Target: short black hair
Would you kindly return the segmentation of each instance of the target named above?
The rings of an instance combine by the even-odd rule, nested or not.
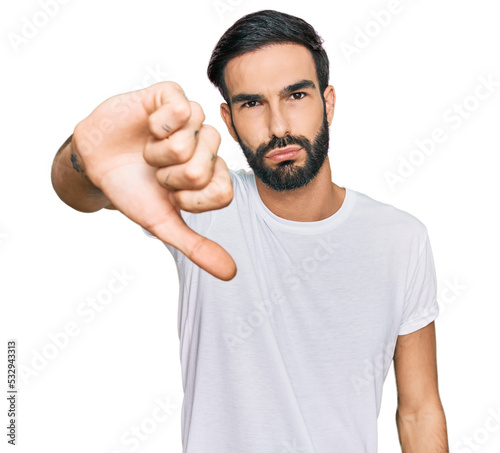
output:
[[[314,60],[321,93],[328,87],[329,73],[329,62],[327,54],[322,45],[323,40],[309,23],[295,16],[273,10],[263,10],[243,16],[229,28],[220,39],[212,52],[207,71],[208,78],[219,90],[226,102],[230,104],[228,92],[225,80],[225,68],[230,60],[240,55],[274,44],[294,43],[305,46],[311,53]]]

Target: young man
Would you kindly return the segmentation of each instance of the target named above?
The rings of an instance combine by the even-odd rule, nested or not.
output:
[[[384,379],[394,358],[398,392],[397,425],[403,452],[448,452],[445,417],[438,393],[434,321],[438,313],[435,270],[426,227],[412,215],[332,182],[328,154],[329,127],[334,116],[335,90],[328,83],[328,59],[315,30],[301,19],[274,11],[263,11],[245,16],[228,29],[215,48],[208,69],[209,79],[219,88],[225,100],[220,111],[232,137],[238,141],[254,173],[229,171],[217,152],[220,140],[216,130],[204,124],[202,107],[186,99],[179,85],[168,82],[108,99],[79,124],[55,157],[52,175],[55,190],[62,200],[79,211],[90,212],[103,208],[117,209],[165,243],[177,263],[180,281],[178,330],[185,397],[182,410],[182,436],[184,453],[316,452],[369,453],[377,452],[377,422]]]

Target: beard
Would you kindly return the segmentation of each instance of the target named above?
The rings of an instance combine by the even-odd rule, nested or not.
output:
[[[276,191],[284,191],[297,189],[306,185],[315,178],[323,164],[328,154],[329,142],[329,127],[325,111],[323,118],[323,122],[321,128],[312,144],[306,137],[289,135],[279,138],[274,136],[268,143],[260,145],[255,152],[245,144],[240,138],[233,125],[239,143],[250,167],[258,178],[268,187]],[[306,160],[304,166],[296,166],[292,160],[286,160],[278,163],[278,168],[270,168],[265,162],[265,155],[274,149],[288,146],[290,145],[298,145],[304,149],[307,154]]]

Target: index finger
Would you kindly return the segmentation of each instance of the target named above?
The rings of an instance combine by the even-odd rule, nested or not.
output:
[[[147,88],[143,104],[149,116],[149,129],[156,139],[163,139],[167,138],[174,132],[182,127],[191,118],[191,106],[182,89],[176,82],[161,82]]]

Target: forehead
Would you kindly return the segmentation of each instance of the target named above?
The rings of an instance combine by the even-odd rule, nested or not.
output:
[[[312,80],[318,87],[318,82],[314,60],[310,52],[306,47],[296,44],[274,44],[267,47],[243,54],[229,61],[225,70],[225,80],[230,96],[241,93],[277,93],[285,87],[303,80]]]

